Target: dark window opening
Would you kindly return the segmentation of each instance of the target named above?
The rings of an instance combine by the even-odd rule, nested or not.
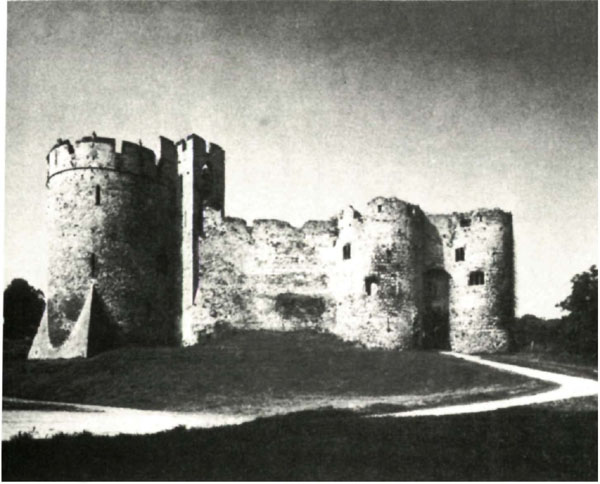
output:
[[[382,212],[382,205],[377,205],[377,208],[379,213]]]
[[[466,218],[464,218],[460,220],[460,226],[463,227],[469,227],[471,224],[471,220]]]
[[[469,285],[483,285],[484,283],[484,273],[481,271],[474,271],[469,274]]]
[[[205,164],[202,168],[201,171],[201,179],[203,186],[208,187],[212,186],[212,174],[211,170],[209,166]]]
[[[390,262],[392,258],[392,251],[388,249],[387,251],[386,249],[386,256],[387,262]]]
[[[91,253],[90,256],[89,263],[90,261],[90,267],[91,277],[96,277],[97,275],[97,262],[95,253]]]
[[[455,261],[464,261],[465,259],[465,248],[457,248],[455,251]]]
[[[377,285],[379,284],[379,278],[376,276],[369,276],[365,278],[365,290],[367,295],[372,295],[372,293],[376,293],[377,289]]]
[[[96,185],[95,190],[95,205],[100,205],[101,201],[101,197],[100,186],[98,185]]]
[[[351,245],[348,243],[343,246],[343,259],[346,260],[351,258]]]

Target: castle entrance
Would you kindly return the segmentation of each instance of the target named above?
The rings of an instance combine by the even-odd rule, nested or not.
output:
[[[428,271],[424,275],[424,308],[422,344],[424,349],[432,349],[445,350],[450,349],[449,336],[449,296],[450,276],[444,269],[433,269]]]

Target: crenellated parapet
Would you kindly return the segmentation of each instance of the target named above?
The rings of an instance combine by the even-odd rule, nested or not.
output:
[[[86,136],[74,142],[60,139],[47,155],[47,181],[59,174],[70,171],[83,170],[103,170],[116,172],[126,175],[144,178],[151,181],[162,183],[175,181],[175,171],[177,164],[177,154],[174,143],[165,138],[160,138],[161,150],[158,160],[154,151],[142,145],[141,141],[137,143],[122,141],[119,151],[117,148],[117,141],[113,138]]]

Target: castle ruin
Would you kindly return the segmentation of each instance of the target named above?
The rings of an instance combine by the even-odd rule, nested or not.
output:
[[[220,324],[249,329],[291,330],[305,328],[326,331],[370,347],[402,349],[448,349],[467,353],[504,351],[509,345],[507,326],[514,316],[514,250],[511,214],[498,209],[480,209],[465,213],[429,214],[416,205],[393,198],[375,197],[361,213],[349,205],[329,220],[307,221],[300,229],[280,220],[256,220],[249,226],[244,220],[225,216],[225,151],[194,134],[176,143],[161,137],[159,157],[140,143],[122,142],[119,153],[115,139],[93,135],[74,142],[59,140],[47,156],[49,267],[47,308],[29,354],[30,359],[86,357],[111,348],[130,345],[192,345]]]

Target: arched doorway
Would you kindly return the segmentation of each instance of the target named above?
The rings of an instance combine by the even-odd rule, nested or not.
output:
[[[442,350],[450,349],[449,336],[449,294],[450,276],[444,269],[432,269],[424,273],[424,303],[423,334],[422,345],[424,349],[437,349]]]

